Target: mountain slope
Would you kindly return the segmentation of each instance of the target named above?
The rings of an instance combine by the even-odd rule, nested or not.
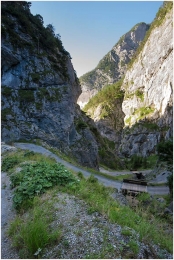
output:
[[[89,100],[93,96],[106,85],[111,84],[117,81],[122,78],[126,71],[128,62],[129,62],[139,45],[142,40],[143,40],[147,30],[149,29],[149,25],[144,23],[140,23],[135,25],[132,29],[120,38],[120,39],[108,54],[105,55],[103,59],[99,62],[98,66],[93,70],[80,77],[80,80],[82,92],[78,99],[78,103],[82,108]]]
[[[102,135],[115,142],[115,152],[121,156],[129,157],[135,154],[145,156],[155,153],[157,144],[162,140],[171,138],[173,126],[173,112],[172,89],[173,65],[173,40],[172,35],[173,31],[172,22],[172,2],[166,2],[159,10],[144,39],[137,51],[128,65],[128,69],[122,82],[118,82],[120,92],[124,93],[123,97],[116,96],[115,93],[114,85],[107,86],[95,95],[84,108],[85,112],[94,119],[96,125]],[[106,88],[110,92],[106,95]]]

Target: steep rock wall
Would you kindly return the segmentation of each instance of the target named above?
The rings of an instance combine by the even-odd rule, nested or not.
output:
[[[117,81],[122,78],[126,71],[128,62],[129,62],[139,45],[142,40],[143,40],[147,30],[149,29],[149,24],[141,23],[134,26],[129,32],[122,36],[118,42],[106,56],[101,60],[96,68],[92,71],[87,73],[80,78],[82,92],[78,99],[78,103],[82,109],[86,103],[87,104],[90,98],[94,96],[100,90],[106,85],[115,83]]]
[[[37,21],[31,14],[27,7],[25,2],[17,2],[11,3],[5,2],[2,7],[2,26],[3,30],[2,39],[2,78],[1,82],[2,86],[2,102],[1,106],[2,112],[2,131],[1,133],[2,141],[8,142],[12,141],[40,139],[68,154],[73,155],[82,165],[91,167],[98,168],[98,146],[94,136],[88,127],[82,129],[79,122],[84,122],[84,115],[82,115],[78,105],[76,104],[78,96],[81,92],[80,86],[70,59],[69,53],[65,51],[60,41],[56,39],[52,33],[47,35],[51,38],[50,45],[54,42],[53,47],[45,46],[44,37],[42,42],[42,29],[44,35],[47,31],[39,24],[39,29],[36,24]],[[40,37],[38,41],[32,33],[40,29]],[[8,26],[11,21],[14,24],[13,35]],[[25,21],[22,15],[27,17]],[[27,26],[28,32],[23,25]]]
[[[126,115],[124,119],[126,129],[122,133],[122,142],[120,148],[121,154],[128,156],[135,154],[141,154],[145,156],[155,152],[156,145],[160,140],[171,138],[173,130],[173,102],[172,98],[173,88],[173,29],[172,23],[173,19],[173,12],[170,10],[160,26],[155,26],[152,31],[141,52],[132,66],[127,72],[123,84],[123,88],[125,92],[124,100],[122,106],[123,111]]]

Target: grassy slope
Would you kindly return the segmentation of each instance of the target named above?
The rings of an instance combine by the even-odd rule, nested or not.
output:
[[[86,181],[81,174],[73,173],[81,181],[70,185],[56,185],[55,188],[49,188],[48,191],[45,190],[44,192],[60,191],[72,194],[87,202],[91,209],[107,216],[108,219],[114,223],[117,223],[123,226],[127,226],[136,230],[140,235],[140,239],[146,242],[150,240],[160,244],[162,248],[165,248],[171,252],[172,252],[172,236],[165,234],[165,218],[160,219],[154,212],[144,210],[138,209],[135,211],[129,207],[120,205],[113,199],[110,196],[111,189],[106,188],[102,185],[98,183],[94,177],[90,177]],[[51,216],[53,207],[46,204],[47,208],[46,213],[43,209],[43,204],[40,196],[34,196],[34,199],[28,200],[27,204],[22,204],[17,217],[12,224],[10,230],[10,234],[14,240],[14,244],[18,247],[22,242],[28,255],[35,251],[34,245],[28,245],[26,244],[30,235],[26,226],[30,224],[30,229],[34,231],[31,233],[32,239],[36,240],[37,232],[34,232],[37,227],[41,233],[46,234],[42,236],[50,237],[47,241],[43,240],[45,244],[38,247],[43,247],[47,244],[52,244],[58,237],[58,241],[62,233],[60,230],[50,230],[49,226],[53,219],[46,216]],[[15,168],[23,161],[29,161],[44,162],[49,165],[53,165],[56,163],[51,159],[38,154],[32,153],[27,153],[19,150],[17,153],[12,153],[6,157],[6,163],[2,165],[2,170],[7,170],[12,177]],[[26,211],[29,212],[29,217],[26,219],[19,214]],[[30,217],[36,215],[34,214],[41,216],[39,224],[37,218]],[[16,187],[20,187],[19,183]],[[34,170],[37,171],[37,166]],[[43,167],[42,171],[44,171]]]

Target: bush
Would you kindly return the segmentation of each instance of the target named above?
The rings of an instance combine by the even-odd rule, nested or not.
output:
[[[165,161],[172,165],[173,163],[173,141],[171,140],[167,140],[169,141],[164,141],[160,142],[157,146],[157,152],[160,160]]]
[[[142,167],[146,168],[147,166],[147,159],[145,156],[144,158],[140,156],[136,155],[134,155],[131,157],[130,164],[130,168],[135,169]]]
[[[94,175],[90,175],[90,177],[86,180],[91,183],[95,183],[99,181],[98,180],[95,176],[94,178]]]
[[[13,157],[9,158],[8,157],[4,159],[2,163],[2,171],[6,172],[7,171],[17,165],[20,161],[17,157]]]
[[[11,175],[11,178],[12,186],[17,188],[15,190],[13,199],[14,205],[16,209],[20,209],[22,207],[20,206],[26,207],[30,206],[33,199],[35,195],[38,195],[44,193],[47,189],[56,185],[65,186],[69,184],[76,183],[77,183],[77,179],[72,175],[72,173],[67,170],[66,169],[63,165],[59,164],[51,164],[44,162],[40,162],[42,163],[37,163],[30,165],[25,165],[22,170],[14,175]]]

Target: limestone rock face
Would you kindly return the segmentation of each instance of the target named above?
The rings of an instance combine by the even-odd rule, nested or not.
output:
[[[84,121],[84,115],[82,115],[79,107],[76,103],[81,92],[80,85],[73,68],[68,51],[67,53],[57,39],[57,46],[52,49],[48,46],[44,47],[44,37],[42,44],[40,35],[39,49],[37,39],[32,33],[25,33],[25,29],[21,24],[21,18],[16,18],[7,2],[3,5],[2,12],[11,21],[15,20],[14,33],[12,38],[6,20],[2,18],[2,25],[3,29],[2,40],[2,78],[1,82],[2,86],[2,102],[1,106],[2,112],[2,141],[6,142],[24,140],[40,139],[68,154],[73,155],[82,165],[91,167],[98,168],[98,146],[93,134],[91,132],[88,127],[80,128],[79,123]],[[27,26],[31,26],[33,32],[38,30],[37,26],[34,22],[30,22],[31,18],[34,19],[30,12],[25,10],[18,2],[14,3],[16,10],[20,10],[29,20]],[[52,40],[56,37],[50,36]]]
[[[126,127],[122,134],[122,142],[120,148],[121,153],[124,155],[129,156],[133,154],[142,154],[145,156],[154,152],[157,143],[163,139],[167,139],[172,136],[173,128],[173,102],[172,98],[173,72],[173,38],[172,34],[173,30],[172,23],[173,19],[172,10],[166,14],[166,16],[163,22],[160,26],[156,26],[152,31],[141,52],[132,66],[126,73],[122,88],[124,89],[125,93],[124,99],[122,105],[122,109],[125,115],[124,122]]]
[[[98,65],[93,71],[89,72],[81,77],[80,80],[82,92],[78,99],[78,103],[82,109],[86,103],[87,104],[90,98],[95,95],[98,91],[108,84],[112,84],[122,78],[125,73],[127,68],[127,64],[130,60],[138,47],[141,41],[143,40],[147,30],[149,29],[149,25],[144,23],[140,23],[135,26],[127,33],[121,37],[119,41],[105,57],[100,61]]]

